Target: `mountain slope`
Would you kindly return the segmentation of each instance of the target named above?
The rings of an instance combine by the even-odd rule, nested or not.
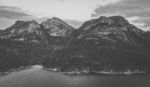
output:
[[[52,60],[48,60],[42,64],[48,67],[57,67],[61,68],[62,71],[69,71],[76,70],[83,71],[81,70],[100,71],[107,71],[105,72],[114,71],[121,71],[123,72],[128,70],[135,71],[137,70],[142,71],[149,71],[150,67],[148,67],[149,65],[149,60],[150,62],[149,55],[150,51],[147,44],[146,43],[147,37],[144,36],[145,32],[139,29],[133,25],[129,23],[126,19],[120,16],[114,16],[110,17],[102,17],[85,22],[76,32],[74,32],[76,38],[71,42],[69,47],[65,49],[60,50],[56,52],[56,56],[53,57]],[[60,61],[57,60],[59,59]]]

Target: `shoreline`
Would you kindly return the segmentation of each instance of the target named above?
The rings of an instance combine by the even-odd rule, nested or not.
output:
[[[147,75],[148,73],[143,71],[135,72],[136,71],[132,72],[131,71],[119,72],[113,72],[109,71],[111,72],[107,71],[109,72],[105,71],[71,71],[65,72],[57,71],[57,70],[55,67],[54,69],[50,68],[42,68],[45,70],[55,72],[61,73],[65,75]]]
[[[79,71],[70,71],[66,72],[68,71],[63,72],[59,70],[56,68],[46,68],[42,67],[40,68],[48,71],[60,73],[66,75],[74,76],[85,75],[148,75],[148,73],[143,71],[132,71],[134,72],[130,71],[121,72],[107,71],[85,71],[87,70]],[[11,73],[16,72],[23,70],[25,70],[30,69],[35,67],[33,66],[25,66],[27,67],[22,67],[15,69],[11,69],[5,72],[0,72],[0,76],[11,74]]]

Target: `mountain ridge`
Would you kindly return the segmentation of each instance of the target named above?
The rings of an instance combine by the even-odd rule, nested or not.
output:
[[[1,39],[11,39],[23,41],[26,40],[28,43],[28,41],[30,42],[34,41],[32,42],[39,42],[45,40],[50,37],[56,36],[57,37],[70,37],[71,34],[74,29],[73,27],[69,25],[65,22],[62,20],[58,18],[54,17],[55,18],[48,19],[39,24],[39,23],[34,20],[30,21],[16,21],[15,24],[6,29],[1,33],[0,34]]]
[[[16,66],[18,67],[22,65],[25,66],[27,65],[40,64],[48,68],[56,68],[62,71],[84,71],[82,70],[89,71],[114,71],[121,72],[129,70],[133,71],[137,70],[146,72],[150,71],[149,63],[150,59],[149,60],[150,49],[149,51],[150,45],[150,39],[149,41],[150,34],[147,32],[145,32],[133,25],[128,22],[124,17],[120,16],[115,16],[107,17],[103,16],[99,18],[86,21],[78,30],[69,25],[65,22],[60,19],[55,17],[47,20],[39,24],[35,21],[29,21],[25,22],[21,21],[16,22],[15,25],[12,26],[3,31],[0,35],[1,39],[0,40],[0,51],[4,53],[0,55],[1,57],[7,57],[4,59],[0,59],[5,62],[0,65],[6,63],[9,69],[10,66],[7,60],[10,60],[18,62],[21,61],[20,63],[10,67]],[[12,54],[14,58],[9,59],[9,58]],[[9,54],[10,56],[6,56],[5,54]],[[23,59],[18,59],[19,56]],[[11,47],[8,46],[12,43]],[[26,62],[22,61],[26,59]],[[16,53],[12,52],[15,50]],[[4,43],[6,44],[4,47]],[[17,44],[17,46],[14,45]],[[1,67],[4,68],[6,67]]]

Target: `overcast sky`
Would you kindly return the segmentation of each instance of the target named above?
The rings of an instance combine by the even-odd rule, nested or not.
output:
[[[77,27],[81,25],[84,21],[101,16],[121,15],[127,18],[130,22],[134,24],[140,28],[146,30],[148,30],[150,25],[150,0],[0,0],[0,29],[3,29],[9,26],[19,19],[29,20],[30,19],[34,19],[34,18],[41,21],[42,20],[47,18],[48,17],[53,17],[53,16],[61,18],[65,20],[69,23]]]

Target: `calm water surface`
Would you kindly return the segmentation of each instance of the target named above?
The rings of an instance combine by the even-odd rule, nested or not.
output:
[[[109,75],[99,76],[101,75],[97,76],[92,75],[86,76],[70,76],[64,75],[60,73],[53,72],[47,71],[38,67],[33,67],[33,68],[25,70],[14,72],[8,75],[0,76],[0,87],[150,87],[150,76],[146,76],[142,75],[138,76],[113,76]]]

